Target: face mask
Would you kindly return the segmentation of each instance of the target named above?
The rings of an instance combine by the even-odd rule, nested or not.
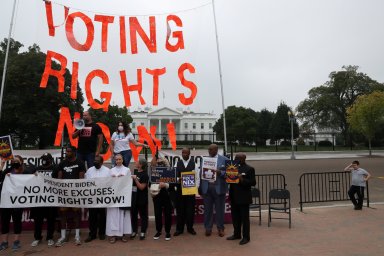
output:
[[[118,126],[118,131],[122,132],[124,129],[124,127],[122,126]]]
[[[101,164],[97,162],[95,162],[93,163],[95,168],[98,169],[102,168],[101,167]]]
[[[20,168],[21,166],[21,164],[17,162],[13,162],[15,163],[11,163],[11,168],[16,169]]]

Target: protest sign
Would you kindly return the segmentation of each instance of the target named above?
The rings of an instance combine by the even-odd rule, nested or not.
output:
[[[150,181],[153,183],[158,183],[162,182],[167,183],[175,183],[177,182],[176,175],[176,169],[172,167],[171,168],[167,167],[156,167],[151,169],[151,174]]]
[[[198,193],[196,184],[196,180],[195,171],[190,171],[192,172],[182,172],[181,175],[181,181],[182,195],[195,195]]]
[[[8,136],[4,136],[0,137],[0,157],[4,162],[13,158],[13,150],[11,138],[8,134]]]
[[[238,172],[239,165],[239,161],[227,160],[225,161],[226,171],[226,182],[229,183],[239,183],[239,170]]]
[[[11,174],[5,178],[1,195],[1,199],[0,208],[16,208],[35,207],[54,206],[59,207],[90,208],[119,207],[127,207],[131,206],[132,181],[131,176],[87,179],[54,179],[40,175],[31,175]]]
[[[203,157],[202,168],[202,178],[203,180],[207,180],[211,182],[215,181],[216,179],[217,160],[217,158],[209,157]]]

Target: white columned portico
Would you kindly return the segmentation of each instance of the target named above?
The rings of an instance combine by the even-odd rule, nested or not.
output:
[[[163,133],[162,132],[161,123],[161,119],[159,118],[158,122],[159,134]]]

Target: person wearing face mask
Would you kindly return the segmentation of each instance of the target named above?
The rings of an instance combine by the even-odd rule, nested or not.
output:
[[[1,225],[2,241],[0,245],[0,251],[6,250],[8,247],[8,239],[10,227],[10,222],[12,217],[13,224],[14,234],[14,240],[12,248],[13,250],[17,250],[21,247],[20,240],[20,236],[22,229],[22,218],[23,208],[1,208]],[[1,174],[0,179],[1,189],[6,176],[14,175],[19,174],[25,174],[24,168],[23,161],[22,157],[16,154],[12,160],[11,159],[11,164],[10,168],[5,169]]]
[[[57,212],[57,207],[31,207],[30,217],[34,220],[34,240],[31,244],[32,247],[36,247],[41,242],[42,238],[42,230],[44,218],[48,219],[47,220],[47,234],[46,239],[49,246],[53,246],[54,242],[53,237]],[[47,177],[57,178],[58,172],[58,168],[53,159],[52,155],[50,153],[46,153],[41,156],[41,165],[37,167],[35,171],[35,175],[41,174]]]
[[[117,153],[118,154],[122,155],[123,159],[123,165],[127,167],[129,166],[130,161],[132,157],[132,152],[129,144],[130,142],[134,144],[136,146],[142,146],[148,148],[148,146],[142,143],[137,142],[131,132],[130,128],[126,123],[121,121],[122,122],[118,122],[117,130],[113,133],[111,138],[110,149],[112,153],[111,159],[112,163],[112,166],[115,166],[115,162],[114,157]]]
[[[92,117],[89,111],[83,111],[83,118],[85,125],[83,129],[79,130],[76,129],[72,136],[73,139],[78,138],[77,158],[82,161],[86,163],[88,168],[92,167],[95,157],[96,156],[100,155],[102,145],[103,141],[103,134],[100,126],[92,121]]]
[[[244,245],[250,241],[250,224],[249,207],[252,201],[251,187],[256,185],[255,174],[254,168],[246,164],[245,159],[246,159],[246,155],[242,153],[237,153],[234,160],[239,161],[239,166],[238,170],[239,176],[239,182],[230,184],[229,194],[231,205],[231,209],[232,221],[234,229],[233,235],[227,237],[227,240],[234,240],[241,239],[239,243],[240,245]],[[240,233],[242,228],[242,234]]]
[[[106,222],[106,208],[89,208],[88,210],[89,218],[88,216],[89,230],[89,236],[85,239],[85,243],[91,242],[93,240],[97,238],[97,232],[100,240],[105,240]],[[89,168],[85,174],[86,179],[104,178],[110,176],[110,169],[103,165],[103,158],[100,156],[96,156],[93,167]]]

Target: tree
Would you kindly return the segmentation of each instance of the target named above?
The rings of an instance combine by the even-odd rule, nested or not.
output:
[[[349,124],[351,129],[361,133],[367,138],[369,146],[369,154],[371,157],[371,142],[375,134],[378,129],[384,122],[384,92],[376,91],[372,93],[367,95],[361,95],[356,99],[354,104],[347,109],[347,120]]]
[[[273,140],[277,140],[284,139],[284,142],[285,141],[291,137],[291,126],[288,114],[288,111],[292,111],[286,104],[282,102],[277,108],[277,110],[271,123],[269,128],[271,132]],[[293,128],[294,134],[294,138],[297,138],[299,133],[298,125],[295,121],[294,124],[294,130]]]
[[[39,86],[45,65],[46,54],[42,53],[37,45],[30,46],[26,52],[20,52],[23,45],[19,42],[11,39],[10,46],[8,68],[4,93],[1,119],[0,122],[0,134],[11,134],[13,138],[17,138],[19,147],[26,145],[42,148],[53,145],[59,117],[59,110],[61,106],[67,106],[73,114],[75,111],[82,112],[83,109],[81,105],[84,100],[82,92],[78,85],[77,100],[72,100],[70,97],[71,73],[66,69],[65,78],[65,90],[62,94],[57,92],[58,82],[56,78],[50,77],[46,88],[40,88]],[[6,38],[0,45],[0,69],[3,69],[7,40]],[[60,65],[53,61],[53,69],[60,69]]]
[[[359,67],[357,66],[344,66],[342,71],[332,72],[329,76],[330,80],[321,86],[312,88],[308,93],[308,98],[301,102],[297,108],[297,117],[305,124],[314,128],[332,128],[338,130],[340,130],[344,138],[344,143],[348,142],[348,135],[347,110],[355,101],[358,96],[368,94],[374,91],[384,91],[384,84],[379,83],[363,73],[357,71]]]
[[[269,111],[265,108],[260,111],[260,112],[258,116],[257,125],[257,141],[258,145],[266,146],[266,140],[270,138],[271,138],[271,132],[269,128],[272,121],[274,117],[274,113]]]
[[[235,141],[239,140],[241,143],[254,141],[256,135],[257,121],[257,113],[253,110],[249,108],[240,107],[234,106],[230,106],[225,109],[227,134],[227,139],[230,141]],[[220,118],[213,127],[213,129],[216,133],[219,139],[224,139],[223,118],[222,114]]]

